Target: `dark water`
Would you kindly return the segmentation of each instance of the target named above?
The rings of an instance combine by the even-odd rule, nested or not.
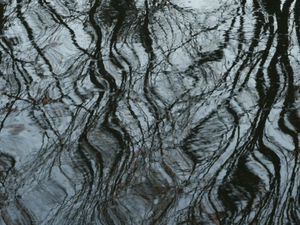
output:
[[[96,0],[92,1],[78,0],[8,0],[0,4],[0,95],[0,225],[133,225],[246,224],[300,224],[300,171],[299,149],[300,110],[300,0],[240,0],[189,0]]]

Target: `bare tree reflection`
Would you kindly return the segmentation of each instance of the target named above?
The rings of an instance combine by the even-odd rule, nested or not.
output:
[[[298,224],[300,219],[298,210],[299,168],[299,56],[299,0],[282,2],[260,1],[212,1],[210,6],[188,7],[182,1],[115,1],[19,1],[10,1],[0,9],[0,19],[3,23],[0,44],[1,54],[0,101],[1,121],[0,178],[1,224],[238,224]]]

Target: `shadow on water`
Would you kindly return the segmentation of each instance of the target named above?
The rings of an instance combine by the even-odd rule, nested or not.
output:
[[[147,0],[33,1],[10,0],[5,2],[0,1],[0,95],[0,225],[43,225],[166,224],[300,224],[299,162],[300,98],[300,0],[273,1],[269,0],[213,1]]]

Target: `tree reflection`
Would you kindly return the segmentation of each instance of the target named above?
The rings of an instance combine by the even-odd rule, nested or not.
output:
[[[299,21],[299,1],[272,2],[268,1],[213,1],[208,7],[183,7],[182,1],[66,1],[41,1],[10,1],[0,15],[3,25],[0,43],[1,53],[1,135],[0,174],[1,224],[272,224],[299,223],[298,196],[299,102],[297,97],[299,90]]]

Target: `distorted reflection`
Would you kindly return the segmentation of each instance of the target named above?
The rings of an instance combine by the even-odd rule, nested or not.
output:
[[[54,1],[9,0],[0,2],[0,167],[0,225],[46,225],[201,224],[300,224],[299,159],[300,102],[300,0],[271,1],[267,0],[210,0],[128,0]]]

